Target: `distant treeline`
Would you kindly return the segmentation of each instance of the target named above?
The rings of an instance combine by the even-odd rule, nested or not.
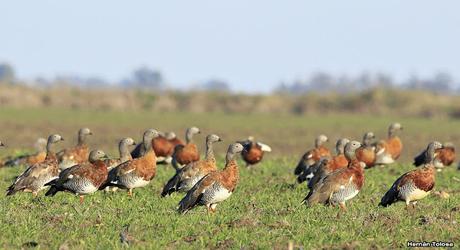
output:
[[[356,76],[349,76],[345,75],[337,76],[326,73],[319,72],[305,78],[287,82],[282,82],[272,90],[273,93],[282,94],[302,95],[310,93],[322,94],[335,93],[353,93],[371,90],[376,88],[383,89],[421,90],[435,93],[450,94],[460,94],[460,83],[455,80],[450,74],[441,72],[429,77],[422,78],[415,75],[403,81],[396,81],[389,75],[381,73],[363,73]],[[95,89],[109,88],[128,89],[159,91],[175,91],[174,84],[169,83],[161,71],[149,68],[144,66],[134,70],[131,74],[124,78],[114,82],[109,82],[99,77],[83,77],[76,75],[57,76],[51,79],[41,78],[39,77],[33,80],[23,81],[16,76],[14,68],[10,65],[5,63],[0,64],[0,82],[19,83],[35,87],[53,87],[66,85],[72,87]],[[189,84],[188,89],[181,89],[181,91],[191,91],[233,92],[231,88],[232,84],[220,79],[210,79],[205,81]]]
[[[460,118],[460,97],[451,95],[437,94],[427,91],[409,90],[400,90],[389,88],[375,88],[355,93],[340,94],[336,93],[320,94],[311,93],[294,95],[283,93],[276,93],[268,95],[257,95],[235,94],[223,92],[201,91],[186,92],[168,91],[106,89],[87,89],[65,86],[56,86],[45,88],[32,87],[19,84],[5,84],[0,82],[0,107],[14,107],[19,108],[52,107],[76,109],[111,110],[130,111],[143,110],[159,112],[198,112],[253,113],[271,113],[304,115],[308,114],[351,113],[357,112],[378,115],[399,115],[433,117],[447,117]]]

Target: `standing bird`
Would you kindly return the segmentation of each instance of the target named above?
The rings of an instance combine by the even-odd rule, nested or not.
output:
[[[375,136],[373,132],[368,132],[364,134],[362,146],[360,148],[356,150],[356,156],[358,160],[366,164],[366,168],[370,168],[374,166],[376,160],[376,156],[375,147],[373,144],[374,142]]]
[[[123,163],[132,159],[129,149],[129,145],[130,146],[136,145],[135,141],[131,138],[128,137],[121,140],[118,147],[119,151],[119,158],[111,159],[107,159],[106,158],[105,163],[107,166],[108,170],[110,170]]]
[[[108,173],[107,166],[104,161],[108,158],[102,150],[94,150],[90,152],[88,162],[83,163],[64,170],[59,174],[59,178],[53,183],[45,195],[48,196],[53,196],[60,191],[67,191],[80,196],[80,203],[83,203],[84,195],[96,192],[102,184],[106,181]]]
[[[184,145],[179,145],[175,147],[172,157],[172,164],[173,166],[176,170],[182,168],[183,166],[192,162],[198,161],[200,159],[200,155],[197,148],[196,144],[194,144],[192,140],[194,135],[197,134],[201,134],[200,130],[196,127],[192,127],[188,129],[187,128],[185,137],[186,139],[186,144]]]
[[[143,187],[150,183],[151,180],[155,177],[156,173],[156,156],[153,150],[151,141],[159,136],[159,132],[153,129],[149,129],[143,133],[143,139],[144,155],[138,158],[133,159],[125,162],[114,168],[109,172],[109,177],[106,184],[100,189],[105,188],[105,185],[118,186],[116,187],[127,189],[128,191],[128,195],[131,196],[133,195],[132,189],[136,188]]]
[[[243,146],[237,142],[229,146],[226,157],[226,164],[224,169],[220,171],[214,171],[205,176],[190,189],[185,197],[180,201],[178,211],[179,213],[184,214],[193,208],[198,205],[203,205],[207,207],[208,212],[215,213],[217,204],[229,198],[235,189],[239,179],[239,174],[238,167],[235,156],[244,150]]]
[[[7,160],[4,164],[1,165],[5,166],[10,167],[14,166],[25,165],[29,166],[34,164],[43,162],[45,160],[46,156],[46,148],[47,140],[43,138],[38,138],[34,145],[34,149],[35,148],[37,152],[33,154],[27,154],[16,157],[12,159]]]
[[[355,151],[362,145],[356,141],[350,141],[345,147],[345,155],[349,163],[347,167],[338,170],[325,177],[324,179],[316,184],[303,201],[309,206],[319,203],[326,204],[339,205],[342,210],[346,210],[345,202],[355,197],[361,189],[364,183],[364,175],[363,164],[356,159]]]
[[[437,171],[441,172],[444,167],[450,166],[454,162],[456,157],[455,152],[455,147],[452,143],[448,142],[444,143],[444,144],[442,149],[438,149],[436,153],[438,153],[437,154],[433,161],[433,164],[437,170]],[[426,162],[426,150],[424,150],[424,151],[414,158],[414,163],[413,163],[416,167],[420,166]]]
[[[312,170],[310,167],[317,162],[323,157],[331,157],[331,154],[329,150],[323,144],[329,141],[326,135],[320,135],[316,138],[315,143],[315,148],[306,152],[302,157],[294,171],[295,176],[296,175],[305,175],[308,180],[312,178],[313,176]]]
[[[243,159],[246,163],[246,167],[250,167],[258,163],[263,159],[264,153],[265,152],[271,152],[271,147],[267,145],[260,142],[256,142],[254,141],[254,137],[250,136],[247,140],[238,142],[242,144],[245,149],[241,154]]]
[[[375,165],[386,165],[394,163],[399,157],[403,149],[403,145],[401,139],[397,136],[397,132],[403,130],[403,128],[400,123],[394,123],[389,126],[388,132],[388,138],[377,143],[376,148],[376,158]]]
[[[81,128],[78,133],[78,142],[76,146],[72,148],[69,148],[57,153],[57,155],[59,162],[59,168],[62,170],[87,161],[89,156],[89,148],[86,143],[86,140],[89,135],[93,135],[89,128]]]
[[[383,197],[379,205],[386,207],[399,200],[405,201],[407,210],[411,202],[415,205],[416,201],[425,198],[431,191],[435,184],[435,170],[434,161],[439,152],[438,150],[444,148],[440,142],[434,141],[429,144],[425,153],[425,162],[422,167],[408,172],[399,177]]]
[[[7,190],[7,195],[12,195],[19,191],[27,192],[31,192],[33,196],[37,196],[39,191],[44,188],[46,184],[52,181],[58,177],[59,173],[58,162],[55,154],[52,148],[53,144],[64,140],[59,134],[49,135],[47,142],[46,151],[47,149],[47,154],[44,162],[34,164],[28,167],[21,175],[16,178],[14,182]]]
[[[214,134],[206,136],[206,152],[205,159],[194,162],[187,164],[184,168],[177,170],[175,174],[167,183],[164,187],[161,194],[163,197],[177,191],[184,192],[188,191],[200,180],[209,173],[217,170],[216,163],[216,159],[215,159],[212,145],[216,142],[221,142],[222,140],[220,137]]]
[[[313,176],[308,183],[308,186],[311,190],[314,186],[314,185],[331,173],[339,169],[344,168],[348,166],[348,161],[344,153],[344,149],[346,145],[350,142],[347,138],[342,138],[337,141],[336,146],[336,155],[331,158],[327,157],[324,157],[313,166]],[[298,182],[300,183],[306,180],[306,175],[302,174],[298,176]]]

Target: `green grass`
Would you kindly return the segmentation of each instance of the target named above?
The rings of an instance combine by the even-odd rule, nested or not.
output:
[[[289,242],[304,249],[317,248],[387,248],[405,247],[407,241],[452,241],[460,245],[460,176],[454,166],[438,174],[435,190],[448,192],[451,198],[445,199],[431,195],[418,203],[415,211],[406,212],[404,203],[398,203],[388,208],[377,207],[381,197],[399,175],[413,168],[410,164],[396,164],[388,167],[367,170],[365,185],[357,197],[347,204],[348,212],[337,217],[339,208],[320,206],[308,208],[299,204],[308,191],[305,185],[294,185],[295,181],[292,171],[301,153],[311,145],[311,138],[320,131],[334,136],[347,135],[358,139],[363,131],[372,130],[383,136],[388,123],[395,119],[401,121],[405,127],[402,137],[406,146],[402,162],[406,162],[431,139],[456,141],[455,129],[460,122],[450,120],[436,121],[402,117],[382,118],[354,115],[330,115],[323,117],[299,117],[293,116],[202,114],[162,114],[77,111],[57,110],[0,110],[0,139],[11,147],[0,151],[0,156],[4,156],[31,144],[36,135],[57,131],[70,138],[77,127],[85,125],[95,130],[95,136],[89,141],[92,146],[102,148],[112,154],[116,152],[116,139],[126,135],[139,137],[143,129],[149,127],[178,130],[193,124],[201,127],[204,132],[215,131],[226,141],[216,148],[219,155],[219,167],[223,166],[223,153],[229,143],[250,133],[271,144],[274,152],[268,155],[263,163],[250,170],[241,167],[241,178],[234,195],[219,205],[217,214],[207,215],[205,207],[198,207],[186,215],[178,215],[175,209],[182,195],[160,198],[161,187],[174,172],[170,166],[158,166],[157,176],[148,187],[135,190],[135,197],[131,198],[124,192],[108,193],[100,192],[87,196],[83,205],[79,204],[78,197],[67,193],[59,193],[54,198],[44,197],[42,192],[36,200],[29,194],[22,193],[11,197],[0,197],[0,248],[7,249],[25,247],[27,242],[36,242],[41,249],[56,249],[63,245],[73,249],[89,249],[126,248],[120,241],[120,231],[129,224],[129,232],[134,238],[131,248],[142,249],[151,248],[160,249],[241,248],[258,249],[277,248],[286,250]],[[5,190],[25,167],[0,169],[0,190]],[[201,145],[204,135],[196,140]],[[71,145],[73,140],[68,140],[66,145]]]

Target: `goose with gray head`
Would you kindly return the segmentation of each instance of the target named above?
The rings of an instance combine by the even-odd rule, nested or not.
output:
[[[394,163],[400,156],[403,148],[402,140],[398,137],[398,133],[404,129],[400,123],[392,123],[388,129],[388,137],[386,140],[382,140],[376,144],[376,156],[375,165],[380,165],[382,166]]]
[[[301,158],[294,171],[294,174],[298,176],[303,175],[307,177],[302,179],[309,180],[313,177],[313,172],[312,174],[313,169],[311,167],[323,157],[331,157],[331,153],[328,148],[323,145],[330,140],[328,138],[326,135],[319,135],[315,140],[315,148],[306,152]]]
[[[208,174],[195,184],[193,188],[188,191],[186,196],[180,201],[178,211],[179,213],[184,214],[193,208],[198,205],[203,205],[207,207],[209,213],[215,213],[217,204],[229,198],[235,190],[239,180],[239,172],[237,163],[235,159],[235,156],[243,151],[244,149],[242,145],[238,143],[234,143],[229,146],[226,157],[226,164],[224,169],[220,171],[215,171]]]
[[[214,158],[213,144],[217,142],[221,142],[222,140],[220,137],[214,134],[206,136],[206,152],[205,159],[194,162],[187,164],[184,168],[177,170],[175,174],[167,183],[164,187],[161,195],[164,197],[165,196],[177,191],[184,192],[188,191],[200,180],[209,173],[217,170],[215,156]]]
[[[358,160],[366,164],[366,168],[370,168],[374,166],[375,165],[376,157],[375,146],[374,144],[375,136],[373,132],[368,132],[364,134],[362,146],[357,150],[356,151],[356,156]]]
[[[156,156],[151,143],[152,139],[159,137],[159,132],[153,129],[149,129],[144,132],[142,145],[145,153],[142,157],[129,160],[112,169],[109,173],[109,177],[105,185],[100,188],[105,188],[106,185],[119,187],[128,190],[128,195],[133,196],[133,189],[143,187],[149,184],[156,174]]]
[[[336,155],[332,157],[325,157],[321,158],[318,162],[314,164],[313,169],[313,176],[308,183],[308,188],[312,189],[314,185],[331,173],[339,169],[344,168],[348,166],[348,161],[344,153],[345,147],[350,141],[346,138],[342,138],[336,141]],[[306,178],[305,176],[301,175],[297,178]],[[300,183],[304,180],[299,180]]]
[[[9,167],[24,165],[25,165],[29,166],[34,164],[43,162],[45,160],[46,156],[46,148],[47,140],[44,138],[38,138],[36,142],[34,143],[34,147],[36,150],[36,152],[32,154],[26,154],[13,158],[8,159],[3,165]]]
[[[173,153],[172,158],[172,164],[175,169],[179,169],[188,164],[192,162],[198,161],[200,159],[200,155],[198,151],[197,145],[193,141],[194,135],[201,133],[200,129],[196,127],[191,127],[186,130],[186,134],[185,136],[186,140],[186,144],[182,146],[180,145],[176,146]]]
[[[356,141],[350,141],[345,147],[345,156],[349,162],[347,168],[342,168],[330,174],[316,184],[303,201],[309,206],[316,204],[324,204],[339,205],[342,210],[346,210],[345,202],[355,197],[360,191],[364,183],[364,164],[358,161],[355,152],[362,144]]]
[[[43,189],[46,184],[58,178],[59,173],[58,162],[56,155],[52,148],[53,144],[64,140],[59,134],[49,135],[47,142],[46,151],[47,149],[47,154],[44,162],[34,164],[30,166],[20,175],[16,178],[13,184],[9,187],[7,191],[7,195],[12,195],[18,192],[31,192],[33,196],[37,196],[39,191]]]
[[[442,171],[445,167],[452,165],[456,158],[455,151],[455,147],[452,142],[447,142],[443,144],[443,148],[439,149],[437,149],[436,156],[433,161],[433,163],[438,172]],[[419,154],[419,155],[414,158],[414,162],[413,164],[417,167],[423,165],[426,161],[426,149]]]
[[[89,156],[89,148],[87,144],[87,137],[93,134],[89,128],[81,128],[78,132],[78,139],[76,147],[66,149],[62,151],[57,154],[59,162],[59,168],[62,170],[87,161]]]
[[[435,141],[429,144],[425,152],[425,161],[422,167],[416,169],[408,172],[399,177],[381,199],[380,205],[386,207],[400,200],[406,202],[406,208],[408,208],[411,203],[415,205],[416,201],[424,198],[430,194],[435,184],[435,174],[436,174],[434,162],[439,153],[439,149],[443,149],[443,145],[439,142]]]
[[[88,162],[83,163],[64,170],[59,174],[59,178],[52,184],[45,196],[53,196],[60,191],[65,191],[73,193],[80,196],[80,203],[82,203],[85,195],[96,192],[102,184],[106,181],[108,173],[105,161],[107,158],[106,154],[101,150],[94,150],[90,152]]]

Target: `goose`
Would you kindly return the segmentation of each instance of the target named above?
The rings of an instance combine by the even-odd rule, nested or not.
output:
[[[87,128],[81,128],[78,133],[78,142],[76,146],[72,148],[69,148],[57,153],[57,155],[59,162],[59,168],[62,170],[87,161],[89,156],[89,148],[86,143],[87,136],[92,135],[91,129]]]
[[[443,149],[443,145],[439,142],[435,141],[429,144],[425,152],[425,161],[422,167],[416,169],[408,172],[399,177],[381,199],[380,206],[386,207],[400,200],[406,202],[406,207],[408,210],[411,203],[411,201],[414,206],[417,201],[422,199],[429,195],[435,184],[435,167],[434,162],[439,153],[439,150]]]
[[[375,136],[373,132],[368,132],[364,134],[362,146],[358,149],[356,151],[356,156],[358,160],[365,163],[366,164],[366,168],[370,168],[374,166],[375,164],[376,159],[375,146],[373,145],[373,141],[375,138]]]
[[[294,171],[294,174],[298,176],[299,175],[303,174],[306,176],[305,180],[309,180],[313,177],[312,170],[310,167],[317,162],[323,157],[331,157],[331,154],[329,150],[324,145],[324,143],[328,142],[328,140],[327,136],[323,135],[319,135],[315,140],[315,148],[306,152],[302,157],[296,167]]]
[[[94,150],[90,152],[88,162],[82,163],[66,169],[61,172],[58,179],[54,181],[50,188],[45,195],[48,196],[53,196],[60,191],[67,191],[79,195],[81,204],[84,200],[84,195],[90,194],[96,192],[99,188],[106,180],[108,175],[107,166],[104,161],[108,158],[102,150]]]
[[[19,156],[12,159],[7,160],[3,165],[9,167],[17,166],[21,165],[25,165],[29,166],[34,164],[43,162],[45,160],[46,156],[46,148],[47,140],[44,138],[38,138],[34,145],[34,149],[35,148],[37,152],[33,154],[28,154]]]
[[[205,159],[194,162],[187,164],[184,168],[177,170],[175,174],[167,183],[164,187],[161,195],[164,197],[172,193],[177,191],[186,192],[190,190],[196,183],[206,175],[211,172],[216,171],[216,159],[215,159],[212,145],[216,142],[221,142],[222,140],[220,137],[214,134],[206,136],[206,152]]]
[[[309,193],[303,201],[305,203],[309,206],[316,204],[325,204],[338,205],[342,210],[346,211],[346,207],[345,202],[355,197],[360,191],[364,182],[364,169],[363,171],[364,164],[358,161],[356,157],[355,152],[362,144],[356,141],[350,141],[345,147],[345,155],[349,163],[346,168],[342,168],[330,174],[320,181],[311,189]]]
[[[107,159],[106,158],[105,163],[107,166],[108,170],[110,170],[123,163],[132,159],[131,155],[129,151],[129,146],[133,146],[137,144],[136,143],[132,138],[128,137],[121,140],[120,140],[118,148],[119,152],[119,158],[111,159]]]
[[[151,141],[159,136],[159,132],[153,129],[149,129],[144,132],[143,136],[143,140],[142,144],[144,148],[144,155],[139,158],[136,158],[125,162],[112,169],[109,173],[108,179],[105,185],[117,186],[128,190],[128,195],[133,197],[133,189],[146,186],[155,177],[156,173],[156,156],[153,150]],[[102,186],[101,189],[105,188],[105,186]]]
[[[260,162],[263,158],[265,152],[271,152],[271,147],[263,143],[254,141],[254,137],[250,136],[247,140],[238,142],[242,144],[245,149],[242,153],[242,157],[246,164],[246,167],[250,167]]]
[[[377,143],[376,148],[376,158],[375,165],[388,165],[394,163],[398,159],[402,152],[403,146],[401,139],[397,136],[397,132],[403,130],[402,124],[398,123],[392,123],[388,129],[388,138]]]
[[[314,185],[326,176],[338,169],[344,168],[348,166],[348,161],[344,154],[345,145],[351,141],[345,138],[340,138],[342,139],[337,140],[336,147],[336,155],[331,158],[329,157],[324,157],[313,166],[313,176],[308,183],[308,189],[312,189]],[[297,178],[307,178],[303,174]],[[300,182],[306,181],[302,179],[298,181]]]
[[[437,150],[437,154],[434,160],[433,159],[433,163],[438,172],[442,171],[443,167],[450,166],[454,162],[456,157],[455,152],[455,147],[451,142],[447,142],[443,144],[443,148]],[[424,150],[424,151],[414,158],[414,162],[413,164],[417,167],[423,165],[426,161],[426,150]]]
[[[215,171],[210,173],[204,177],[189,190],[186,195],[179,203],[178,212],[184,214],[198,205],[203,205],[207,207],[208,213],[215,213],[217,204],[229,198],[235,190],[239,180],[239,172],[237,163],[234,157],[245,149],[243,147],[240,143],[234,143],[229,146],[226,156],[226,161],[225,168],[220,171]]]
[[[198,153],[197,145],[193,143],[193,137],[195,134],[199,134],[201,133],[198,127],[192,127],[188,129],[187,128],[185,137],[186,139],[186,144],[184,145],[177,145],[174,149],[174,151],[172,157],[172,164],[175,169],[179,169],[183,167],[183,166],[192,162],[198,161],[200,158],[199,151]]]
[[[61,136],[57,134],[53,134],[48,137],[46,149],[47,150],[47,154],[44,162],[34,164],[30,166],[20,175],[16,178],[14,182],[7,190],[7,196],[13,195],[19,191],[27,192],[31,192],[35,198],[38,194],[38,192],[44,188],[46,184],[52,181],[58,177],[59,173],[58,162],[55,154],[52,149],[52,145],[60,141],[64,140]]]

